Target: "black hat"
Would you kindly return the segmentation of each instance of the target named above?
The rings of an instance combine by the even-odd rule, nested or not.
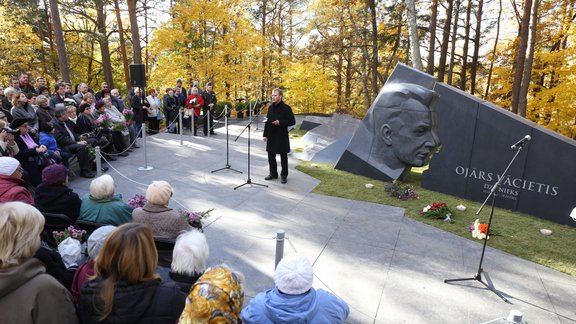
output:
[[[44,122],[40,124],[40,131],[45,133],[49,133],[54,129],[51,123],[47,122]]]
[[[17,118],[19,119],[14,119],[10,124],[10,128],[12,129],[16,129],[23,125],[24,124],[28,122],[28,119],[22,118]]]

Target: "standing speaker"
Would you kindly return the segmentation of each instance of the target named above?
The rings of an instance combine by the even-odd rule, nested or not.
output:
[[[141,64],[131,64],[130,67],[130,72],[131,86],[134,87],[141,87],[141,88],[146,86],[145,65]]]

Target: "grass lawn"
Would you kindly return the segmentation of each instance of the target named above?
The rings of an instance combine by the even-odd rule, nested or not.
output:
[[[468,229],[469,225],[479,218],[481,223],[489,220],[490,205],[486,206],[479,217],[475,214],[481,204],[460,198],[420,188],[421,170],[411,172],[410,179],[404,183],[413,185],[416,189],[419,199],[404,201],[388,196],[384,189],[386,182],[375,180],[334,169],[332,164],[302,162],[296,168],[322,181],[313,191],[317,193],[351,199],[401,207],[406,209],[405,216],[409,217],[463,237],[473,240]],[[499,208],[495,208],[491,229],[496,235],[492,235],[487,245],[571,275],[576,277],[576,228],[558,224],[532,216]],[[448,223],[441,220],[428,219],[420,215],[420,209],[435,202],[445,202],[452,210],[453,223]],[[541,228],[551,229],[554,233],[549,236],[545,236],[540,233]],[[462,212],[455,209],[458,204],[466,205],[467,210]],[[374,185],[374,189],[365,189],[366,182]]]

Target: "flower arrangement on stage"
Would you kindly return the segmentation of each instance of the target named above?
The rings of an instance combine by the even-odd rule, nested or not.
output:
[[[129,125],[132,119],[133,119],[134,113],[132,109],[124,109],[122,113],[123,113],[124,116],[126,121],[126,125]]]
[[[184,209],[179,209],[178,211],[182,217],[184,217],[192,227],[194,227],[200,230],[202,230],[203,225],[202,220],[207,218],[210,217],[210,213],[215,209],[213,208],[208,210],[200,212],[191,211]]]
[[[128,204],[134,209],[138,208],[139,207],[143,207],[147,202],[147,200],[144,195],[139,194],[135,194],[134,197],[133,197],[128,200]]]
[[[481,240],[487,238],[485,239],[489,239],[488,230],[488,224],[479,222],[479,219],[476,219],[474,223],[469,226],[469,230],[471,231],[473,239],[474,238],[476,238]]]
[[[391,183],[386,185],[384,189],[389,197],[394,197],[404,201],[417,199],[419,198],[417,194],[416,189],[411,185],[404,185],[399,181],[395,180]]]
[[[428,205],[421,210],[420,213],[421,215],[429,218],[440,219],[449,219],[452,214],[452,212],[446,203],[440,202],[435,202],[431,205]]]
[[[59,244],[63,241],[69,237],[70,237],[77,240],[81,242],[85,240],[84,239],[87,233],[86,230],[81,229],[77,228],[73,225],[71,225],[63,231],[53,231],[52,234],[57,244]]]
[[[100,127],[104,129],[109,129],[110,127],[110,122],[109,118],[107,114],[101,114],[95,121],[96,126]]]

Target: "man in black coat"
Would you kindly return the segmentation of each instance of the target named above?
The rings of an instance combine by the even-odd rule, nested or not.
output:
[[[206,85],[206,89],[201,94],[204,100],[203,111],[204,118],[203,119],[203,126],[204,136],[207,136],[209,130],[211,135],[216,135],[213,129],[214,121],[213,123],[214,108],[217,102],[216,95],[212,89],[212,85],[210,81]]]
[[[87,178],[94,178],[95,174],[91,171],[89,157],[87,147],[88,143],[85,141],[80,141],[79,137],[67,123],[68,117],[68,110],[63,107],[58,107],[55,112],[55,117],[52,121],[53,126],[55,129],[55,138],[59,148],[69,153],[77,156],[81,171],[80,176]]]
[[[290,145],[288,131],[288,127],[295,125],[295,119],[291,107],[283,102],[283,93],[281,89],[274,89],[272,92],[272,103],[269,108],[264,128],[263,139],[266,143],[266,149],[268,153],[269,173],[265,180],[278,179],[276,154],[280,154],[281,160],[281,184],[287,183],[288,167],[288,159],[287,155],[290,150]]]

